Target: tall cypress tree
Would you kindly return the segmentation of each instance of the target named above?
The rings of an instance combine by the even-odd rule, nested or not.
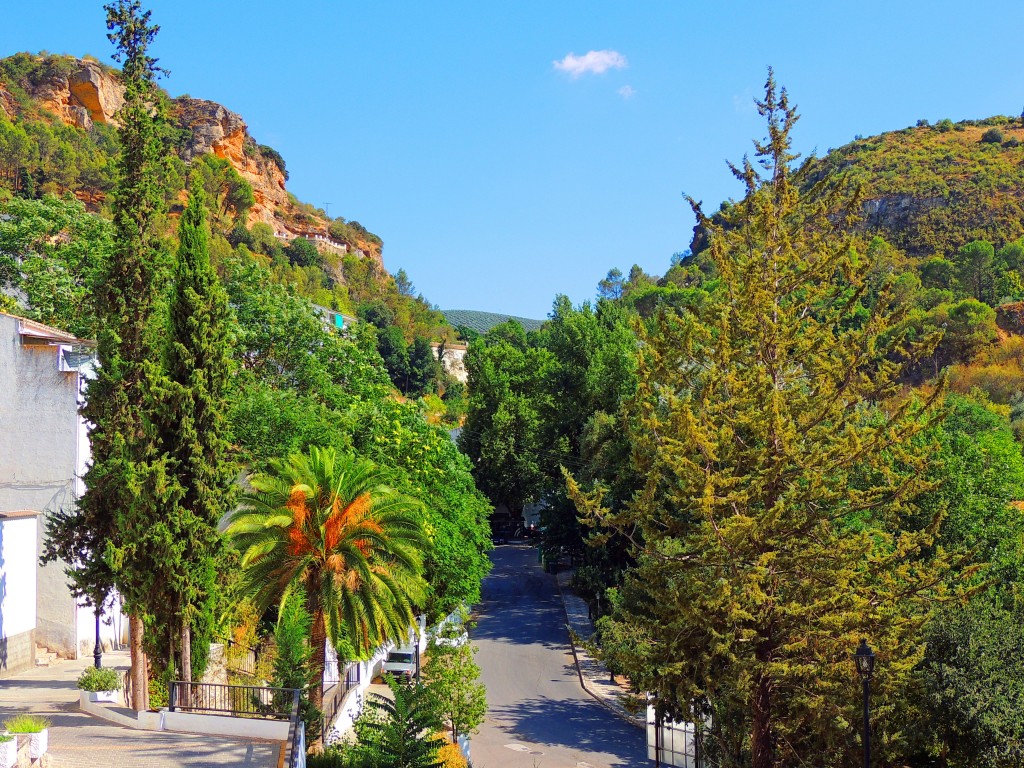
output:
[[[147,683],[143,644],[143,621],[147,612],[146,590],[137,588],[133,575],[141,570],[135,546],[155,505],[148,491],[146,464],[155,453],[154,437],[145,420],[146,361],[154,358],[151,329],[162,255],[157,225],[164,205],[158,178],[163,152],[156,125],[160,111],[154,82],[160,70],[147,52],[158,30],[136,0],[120,0],[105,6],[109,39],[117,49],[113,59],[121,63],[125,102],[118,114],[120,151],[117,162],[118,180],[113,197],[114,245],[97,278],[93,294],[98,321],[97,354],[99,365],[96,379],[89,384],[84,415],[92,425],[90,436],[92,463],[85,477],[86,491],[79,503],[82,524],[90,531],[88,562],[94,584],[108,587],[113,580],[121,592],[131,623],[133,706],[141,710],[147,705]]]
[[[638,563],[616,595],[614,618],[604,626],[617,663],[640,689],[654,693],[661,714],[697,723],[710,719],[710,746],[722,766],[850,766],[859,750],[859,688],[850,655],[863,636],[879,651],[872,713],[883,726],[878,745],[884,754],[898,753],[902,707],[924,647],[920,632],[933,600],[942,596],[943,555],[931,552],[933,528],[904,530],[914,496],[926,488],[927,444],[916,438],[929,422],[929,405],[904,397],[898,381],[900,361],[917,354],[898,330],[907,310],[886,285],[876,301],[865,298],[870,263],[836,224],[845,211],[855,211],[858,201],[829,180],[810,186],[807,162],[796,166],[790,138],[797,113],[770,76],[758,111],[767,119],[768,139],[755,144],[759,163],[747,161],[732,170],[747,188],[745,198],[713,221],[694,203],[698,218],[710,233],[710,253],[722,283],[699,315],[666,313],[642,337],[638,393],[628,406],[634,467],[645,482],[623,513],[601,512],[601,493],[585,494],[569,483],[578,505],[634,536]]]
[[[234,477],[224,417],[225,395],[230,371],[229,314],[227,295],[210,263],[204,194],[200,181],[196,179],[179,226],[178,258],[169,310],[168,338],[162,375],[155,371],[153,381],[160,379],[158,405],[152,415],[174,493],[173,504],[163,511],[174,553],[160,570],[165,589],[170,592],[164,629],[168,634],[168,647],[179,647],[183,680],[190,680],[193,668],[200,672],[205,663],[216,592],[216,566],[222,551],[217,525],[229,508]],[[192,635],[194,628],[206,642],[200,644],[193,660]]]

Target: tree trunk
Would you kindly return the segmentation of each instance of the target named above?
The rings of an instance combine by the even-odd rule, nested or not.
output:
[[[130,646],[131,657],[132,707],[137,711],[144,711],[148,709],[148,679],[146,659],[143,648],[144,628],[141,618],[129,616]]]
[[[753,718],[751,742],[752,758],[752,768],[774,768],[774,755],[771,722],[771,693],[772,683],[771,678],[762,672],[758,676],[754,687],[752,704]]]
[[[190,622],[186,619],[182,619],[181,630],[181,680],[185,682],[192,682],[191,656],[191,639]]]
[[[313,677],[313,684],[310,691],[310,702],[318,709],[322,708],[323,694],[323,680],[326,661],[326,632],[325,617],[322,610],[314,610],[313,615],[313,620],[310,637],[311,647],[311,670]]]

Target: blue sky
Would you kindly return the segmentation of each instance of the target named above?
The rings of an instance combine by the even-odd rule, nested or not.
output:
[[[292,175],[288,188],[299,198],[361,223],[385,239],[384,264],[393,272],[403,266],[423,295],[443,308],[469,308],[543,318],[558,292],[578,303],[593,296],[597,282],[613,266],[663,273],[673,253],[688,247],[694,221],[680,193],[693,194],[711,208],[739,191],[723,161],[739,159],[764,132],[752,105],[770,63],[804,115],[795,133],[798,150],[823,152],[854,138],[929,120],[1019,115],[1024,104],[1024,60],[1019,54],[1024,4],[971,5],[960,2],[557,2],[312,2],[151,0],[154,20],[163,28],[153,49],[172,76],[161,84],[172,93],[217,100],[244,117],[256,139],[281,151]],[[7,2],[0,28],[0,56],[24,50],[110,57],[101,3],[82,0]]]

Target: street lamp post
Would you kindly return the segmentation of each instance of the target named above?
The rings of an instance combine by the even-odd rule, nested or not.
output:
[[[864,768],[870,768],[870,738],[869,715],[869,682],[873,673],[876,658],[875,654],[868,645],[866,639],[862,639],[854,655],[857,670],[862,680],[863,686],[863,722]]]
[[[100,636],[100,615],[99,611],[95,611],[95,632],[94,661],[94,665],[97,669],[101,668],[102,646]]]

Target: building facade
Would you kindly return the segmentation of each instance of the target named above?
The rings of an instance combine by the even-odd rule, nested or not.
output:
[[[72,507],[85,489],[81,482],[90,458],[87,426],[79,411],[88,378],[93,374],[95,361],[90,344],[64,332],[27,319],[0,313],[0,511],[26,510],[38,513],[34,558],[36,562],[36,612],[35,643],[70,659],[91,653],[95,640],[95,620],[92,608],[81,604],[70,594],[63,563],[37,564],[42,551],[47,519],[55,512]],[[120,641],[122,634],[119,611],[113,609],[100,625],[107,643]],[[21,588],[20,584],[6,584],[8,590]]]

